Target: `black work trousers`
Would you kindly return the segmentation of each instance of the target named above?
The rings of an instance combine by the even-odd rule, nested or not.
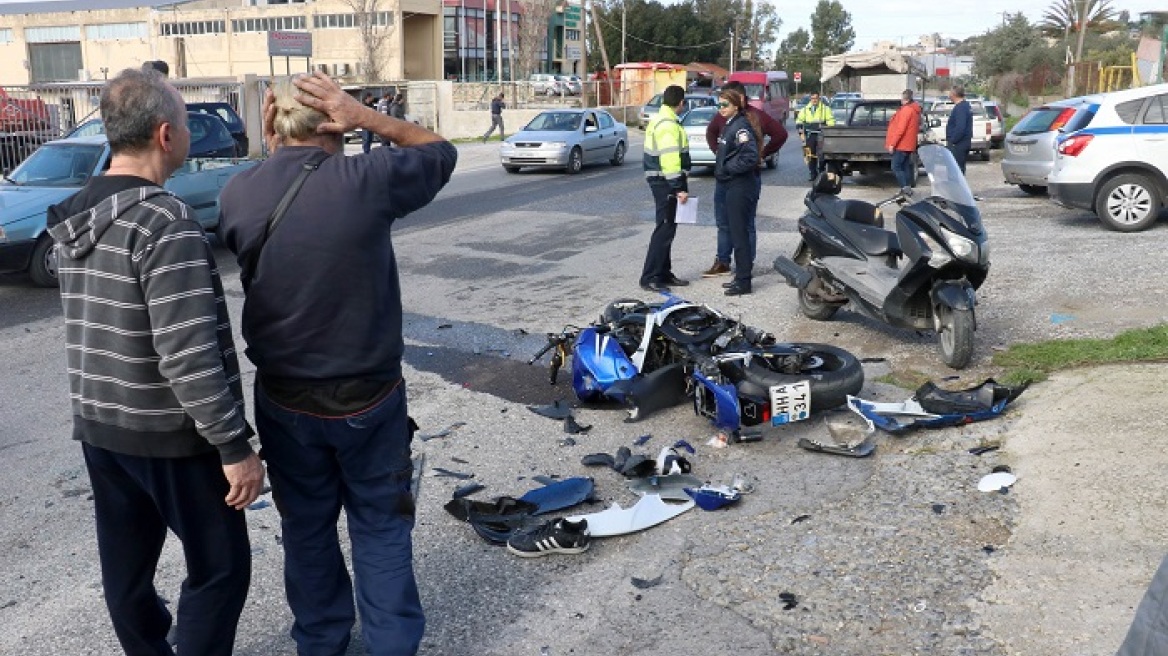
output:
[[[655,228],[651,237],[640,280],[641,285],[657,282],[667,286],[673,277],[671,259],[671,247],[676,231],[676,211],[677,205],[676,190],[668,183],[662,179],[653,179],[648,182],[655,202]]]
[[[168,527],[182,542],[187,571],[178,600],[177,647],[184,656],[230,656],[233,651],[237,625],[250,585],[251,563],[250,546],[243,512],[230,508],[224,501],[229,489],[217,453],[184,458],[149,458],[119,454],[83,443],[84,455],[93,490],[97,538],[105,600],[117,636],[126,656],[173,656],[175,652],[166,640],[173,619],[154,587],[154,578]]]
[[[754,172],[747,173],[719,183],[726,186],[725,199],[725,212],[733,246],[734,268],[734,285],[749,291],[752,285],[752,277],[754,250],[751,243],[751,230],[759,198],[758,178]]]
[[[821,133],[817,131],[813,132],[808,131],[806,134],[806,144],[813,156],[808,159],[809,174],[812,178],[825,169],[822,163],[822,157],[820,157]]]

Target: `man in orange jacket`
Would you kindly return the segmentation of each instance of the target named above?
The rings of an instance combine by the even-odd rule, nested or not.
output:
[[[895,114],[889,124],[886,137],[886,148],[892,155],[892,169],[902,190],[909,189],[913,186],[915,162],[914,154],[917,149],[920,128],[921,106],[913,100],[913,90],[904,90],[901,95],[901,107]]]

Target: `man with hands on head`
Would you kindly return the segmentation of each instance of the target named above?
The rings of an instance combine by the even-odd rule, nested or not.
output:
[[[283,527],[286,597],[295,619],[291,634],[301,656],[340,656],[346,652],[355,618],[354,586],[365,647],[370,656],[414,655],[420,645],[425,621],[412,566],[411,430],[401,364],[403,350],[401,293],[391,234],[393,222],[428,204],[450,179],[458,150],[434,132],[363,106],[322,73],[282,81],[264,97],[264,136],[272,154],[265,162],[236,176],[222,192],[220,236],[238,259],[246,292],[243,328],[248,357],[256,366],[256,423]],[[366,129],[398,146],[351,157],[343,156],[342,134],[355,128]],[[348,572],[336,532],[340,509],[345,509],[352,548],[353,577]],[[270,232],[268,224],[279,205],[288,209]],[[286,195],[298,179],[302,183],[294,197]]]

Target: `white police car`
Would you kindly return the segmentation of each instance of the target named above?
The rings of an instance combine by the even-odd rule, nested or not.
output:
[[[1106,226],[1114,230],[1129,232],[1146,229],[1154,223],[1168,198],[1168,113],[1168,83],[1110,93],[1100,97],[1093,116],[1081,129],[1061,136],[1058,141],[1057,152],[1048,187],[1051,198],[1064,207],[1093,210]]]

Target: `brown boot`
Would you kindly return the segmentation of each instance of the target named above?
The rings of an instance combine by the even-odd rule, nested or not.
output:
[[[707,270],[702,273],[702,277],[715,277],[729,274],[732,270],[729,265],[716,259],[713,265]]]

